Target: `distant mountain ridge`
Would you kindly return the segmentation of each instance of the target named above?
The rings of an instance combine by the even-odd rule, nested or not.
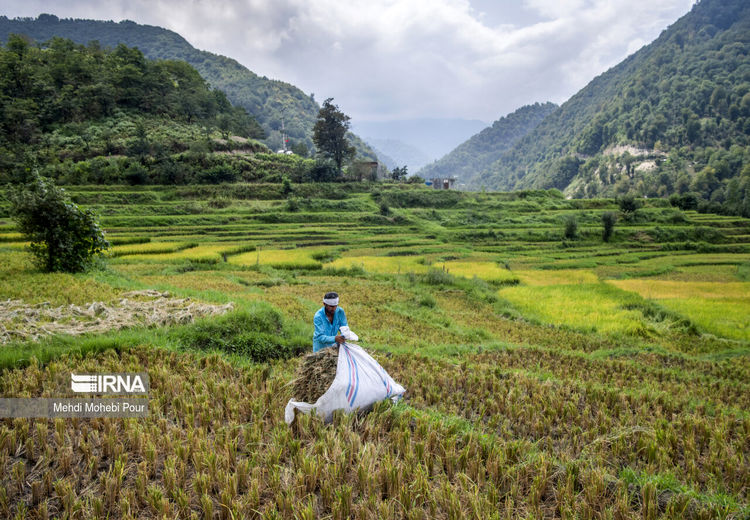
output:
[[[750,3],[745,0],[702,0],[654,41],[595,79],[549,116],[498,160],[473,180],[472,187],[507,190],[531,188],[557,188],[574,197],[609,196],[625,193],[654,197],[695,192],[707,201],[738,206],[750,190]],[[628,150],[640,150],[636,156]]]
[[[418,118],[390,121],[352,121],[352,127],[353,131],[370,139],[391,140],[403,143],[421,152],[425,157],[424,163],[440,158],[464,141],[487,126],[487,123],[482,121],[452,118]],[[399,154],[398,150],[386,146],[381,150],[393,158]],[[415,172],[417,168],[409,164],[410,171]]]
[[[46,41],[57,35],[84,45],[96,39],[103,47],[115,48],[119,43],[140,49],[148,59],[184,60],[191,65],[215,88],[222,90],[233,104],[241,106],[254,116],[267,133],[266,144],[273,149],[281,148],[282,144],[282,127],[292,142],[300,141],[312,148],[312,130],[320,107],[312,97],[291,84],[259,76],[231,58],[196,49],[177,33],[160,27],[138,24],[131,21],[118,22],[76,19],[61,19],[51,14],[43,14],[36,18],[23,18],[11,19],[0,15],[0,41],[5,42],[10,34],[22,34],[37,41]],[[351,140],[362,156],[374,159],[376,154],[357,137]]]
[[[396,139],[381,139],[365,137],[365,141],[373,148],[389,169],[400,167],[407,166],[409,173],[414,173],[431,159],[421,150],[411,145]]]
[[[422,168],[417,174],[425,178],[456,176],[461,183],[469,183],[473,177],[486,169],[519,140],[530,132],[546,117],[559,107],[555,103],[548,102],[543,104],[537,103],[525,106],[502,118],[469,139],[440,159]]]

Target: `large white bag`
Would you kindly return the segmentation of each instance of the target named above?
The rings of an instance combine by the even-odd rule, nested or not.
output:
[[[404,394],[405,389],[391,378],[381,365],[359,346],[352,343],[343,343],[339,348],[336,374],[333,382],[326,392],[314,403],[299,402],[291,399],[285,407],[285,421],[290,425],[294,419],[295,409],[307,414],[314,409],[326,422],[330,421],[334,410],[344,410],[348,413],[358,409],[366,410],[379,401],[389,398],[395,401]]]

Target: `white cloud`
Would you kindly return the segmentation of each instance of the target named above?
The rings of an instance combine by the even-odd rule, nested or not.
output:
[[[570,16],[575,16],[575,13],[582,11],[586,3],[584,0],[526,0],[523,2],[526,7],[536,11],[543,16],[555,19]]]
[[[689,10],[693,0],[526,0],[520,5],[505,1],[465,0],[261,0],[133,0],[49,2],[38,0],[9,0],[0,10],[6,16],[33,16],[46,11],[62,17],[127,19],[173,29],[199,48],[233,57],[259,74],[291,82],[321,100],[330,96],[354,119],[382,119],[416,117],[465,117],[492,121],[522,105],[536,101],[564,101],[594,77],[656,37],[667,26]],[[489,24],[490,19],[509,22]]]

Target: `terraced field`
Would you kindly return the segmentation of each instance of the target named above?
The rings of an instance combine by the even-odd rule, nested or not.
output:
[[[622,214],[612,200],[565,200],[550,192],[456,194],[395,185],[297,186],[288,200],[274,184],[212,187],[79,187],[68,190],[76,201],[98,211],[114,247],[102,268],[84,275],[38,274],[8,218],[0,218],[0,299],[61,306],[115,301],[128,291],[151,289],[200,302],[233,305],[231,313],[180,325],[132,328],[79,337],[53,336],[38,342],[22,341],[24,323],[3,315],[0,326],[17,331],[19,340],[2,346],[1,396],[54,396],[56,373],[147,371],[151,379],[148,419],[0,419],[0,516],[24,518],[749,518],[750,502],[750,220],[680,211],[653,199],[633,214]],[[329,426],[307,417],[291,430],[282,418],[301,353],[311,350],[312,316],[328,290],[338,290],[352,330],[408,393],[399,404],[383,404],[365,416],[337,416]],[[619,212],[612,241],[602,242],[601,214]],[[565,218],[577,218],[577,238],[563,239]]]

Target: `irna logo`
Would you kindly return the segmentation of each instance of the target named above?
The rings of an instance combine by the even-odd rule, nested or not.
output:
[[[148,374],[132,373],[125,374],[71,374],[71,388],[73,392],[80,393],[113,394],[146,394],[148,385]]]

